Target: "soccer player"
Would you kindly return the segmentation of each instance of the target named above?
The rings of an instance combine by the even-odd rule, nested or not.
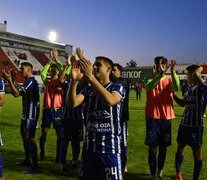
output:
[[[115,83],[110,81],[109,77],[111,73],[113,65],[112,61],[106,57],[96,57],[93,67],[91,63],[82,56],[80,49],[77,49],[77,53],[81,60],[73,65],[71,73],[72,80],[68,92],[67,101],[70,107],[76,107],[83,103],[85,104],[86,109],[84,113],[84,119],[86,127],[84,146],[83,147],[82,158],[79,171],[79,179],[90,180],[105,180],[109,179],[113,180],[115,179],[122,180],[120,153],[120,121],[125,93],[125,88],[121,84]],[[86,87],[80,94],[76,93],[78,82],[84,76],[91,86]]]
[[[204,116],[207,100],[206,102],[207,94],[207,81],[202,79],[201,74],[203,67],[194,64],[186,67],[187,73],[187,80],[189,84],[188,90],[184,95],[183,100],[174,95],[174,100],[181,106],[185,108],[181,122],[178,130],[177,141],[178,142],[175,160],[176,172],[176,180],[182,180],[181,173],[181,167],[184,157],[184,152],[186,145],[189,145],[192,149],[194,160],[193,180],[198,180],[199,178],[202,167],[202,158],[201,153],[202,141],[204,126],[204,119],[203,114]]]
[[[64,69],[59,77],[59,80],[63,86],[63,117],[61,127],[60,137],[61,139],[61,147],[60,152],[61,156],[60,163],[61,161],[60,167],[62,171],[66,174],[68,173],[68,169],[67,169],[65,164],[67,152],[69,141],[71,141],[72,151],[72,155],[73,157],[71,161],[68,163],[77,167],[79,155],[80,153],[80,141],[83,141],[83,120],[82,109],[83,109],[82,105],[79,106],[75,108],[69,108],[66,103],[67,92],[69,87],[70,82],[70,78],[67,72],[68,70],[68,73],[71,69],[71,59],[72,55],[68,56],[68,61]],[[80,86],[84,83],[79,83],[77,91],[78,93],[84,88]],[[72,60],[74,60],[73,57]]]
[[[58,77],[60,70],[64,70],[62,65],[58,59],[58,53],[56,49],[55,49],[51,51],[50,56],[49,62],[43,68],[41,72],[41,76],[42,80],[43,81],[45,86],[44,91],[43,105],[42,118],[42,124],[41,122],[42,131],[40,139],[40,161],[44,160],[45,156],[45,148],[46,137],[49,129],[51,125],[52,122],[53,124],[53,128],[54,128],[56,132],[57,138],[56,144],[57,144],[56,154],[56,158],[54,162],[54,163],[58,163],[60,160],[60,141],[59,136],[61,124],[62,112],[63,103],[62,100],[62,86],[58,79]],[[51,77],[49,78],[48,79],[47,74],[48,70]],[[56,64],[52,64],[53,60],[54,58],[56,62]]]
[[[129,109],[128,111],[129,95],[130,87],[129,80],[121,77],[122,70],[122,66],[120,64],[114,63],[112,71],[116,78],[115,77],[114,81],[121,84],[125,87],[126,93],[124,101],[123,109],[122,113],[121,122],[121,152],[122,170],[122,177],[124,177],[124,175],[127,159],[127,148],[128,150],[127,141],[127,137],[128,133],[127,122],[129,119]]]
[[[21,74],[25,81],[19,88],[16,88],[13,83],[10,71],[7,74],[4,70],[3,75],[4,77],[8,82],[11,88],[12,94],[15,97],[22,96],[22,102],[23,108],[21,123],[21,134],[23,142],[25,153],[25,160],[22,161],[15,164],[22,166],[26,166],[31,165],[31,158],[32,160],[32,168],[24,172],[26,174],[36,173],[39,172],[37,153],[37,147],[35,141],[35,136],[37,121],[39,117],[39,107],[40,109],[39,98],[40,94],[38,84],[34,77],[32,75],[32,68],[33,68],[31,64],[27,62],[23,62],[25,63],[21,63]]]
[[[138,97],[141,101],[141,91],[142,93],[141,85],[137,82],[136,81],[135,86],[136,98],[138,101]]]
[[[171,76],[165,76],[165,72],[167,69],[168,60],[165,57],[159,56],[155,58],[154,63],[155,73],[147,78],[145,80],[145,84],[147,96],[146,109],[145,114],[146,112],[146,135],[145,144],[149,146],[149,150],[148,159],[150,170],[153,179],[157,179],[157,177],[161,178],[165,160],[166,156],[167,146],[171,146],[171,121],[175,116],[173,108],[173,96],[172,92],[178,90],[180,86],[179,80],[175,72],[176,61],[174,60],[171,61]],[[156,161],[157,148],[159,145],[158,166],[157,176],[156,175],[156,169],[157,159]]]
[[[5,97],[5,88],[4,83],[2,79],[0,79],[0,108],[4,105]],[[0,154],[0,180],[3,180],[3,157],[1,153]],[[0,131],[0,146],[2,146],[3,145],[1,135],[1,129]]]

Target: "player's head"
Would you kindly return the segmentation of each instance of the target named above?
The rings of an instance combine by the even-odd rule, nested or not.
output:
[[[120,64],[116,63],[114,63],[112,71],[116,78],[122,77],[121,76],[122,70],[122,66]]]
[[[200,68],[200,66],[195,64],[193,64],[191,65],[186,68],[187,72],[187,80],[189,84],[194,84],[195,79],[194,81],[193,73],[199,68]]]
[[[32,70],[33,68],[32,64],[31,64],[27,62],[23,62],[22,64],[21,62],[21,69],[20,67],[21,71],[21,75],[23,78],[27,78],[32,74]]]
[[[53,78],[57,76],[58,76],[59,72],[59,70],[56,64],[52,64],[50,67],[50,71],[49,71],[51,78]]]
[[[162,66],[162,68],[166,70],[167,68],[168,62],[167,58],[166,58],[163,56],[157,56],[156,58],[155,56],[154,63],[155,72],[158,73],[160,72],[160,66]]]
[[[93,68],[94,76],[99,79],[103,78],[101,77],[106,77],[107,75],[108,79],[112,71],[113,64],[112,60],[111,60],[108,58],[103,56],[99,56],[97,57],[96,58],[94,65],[93,63]]]

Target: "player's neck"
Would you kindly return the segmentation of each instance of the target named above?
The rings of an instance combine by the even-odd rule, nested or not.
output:
[[[29,73],[25,78],[26,81],[28,79],[33,75]]]
[[[104,78],[98,79],[99,83],[104,86],[110,82],[110,79],[106,77],[107,78]]]

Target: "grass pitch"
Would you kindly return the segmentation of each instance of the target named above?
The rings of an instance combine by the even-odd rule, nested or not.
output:
[[[20,167],[15,165],[15,163],[24,159],[24,155],[23,146],[20,134],[20,125],[22,106],[21,97],[15,98],[7,93],[5,105],[2,107],[0,117],[0,126],[4,145],[0,148],[0,152],[2,153],[4,161],[4,169],[3,171],[5,180],[37,180],[41,179],[46,180],[76,180],[78,171],[71,168],[69,175],[63,175],[60,170],[59,164],[53,164],[53,160],[55,159],[56,151],[56,138],[55,131],[51,128],[49,131],[45,147],[46,160],[38,163],[41,169],[41,174],[24,175],[23,172],[29,168],[25,167]],[[131,91],[129,103],[130,119],[128,123],[128,129],[129,133],[128,138],[128,160],[127,162],[128,172],[125,177],[125,180],[138,180],[151,179],[148,163],[148,147],[144,145],[145,135],[145,110],[146,98],[145,91],[142,92],[142,100],[136,100],[136,96],[134,91]],[[175,179],[175,172],[174,161],[177,143],[176,144],[176,139],[178,128],[184,109],[180,107],[174,102],[174,106],[176,117],[172,122],[172,145],[168,149],[166,160],[163,172],[163,179],[165,180]],[[194,165],[192,153],[190,147],[186,147],[184,159],[182,166],[182,173],[183,179],[192,179],[193,165]],[[202,153],[203,155],[203,166],[200,178],[202,180],[207,179],[207,151],[206,132],[204,128]],[[41,128],[39,127],[36,132],[36,141],[38,148],[38,156],[39,154],[39,139],[41,132]],[[70,144],[69,144],[67,159],[69,161],[72,157]],[[40,113],[39,126],[41,121],[41,115]],[[181,98],[181,92],[177,93]]]

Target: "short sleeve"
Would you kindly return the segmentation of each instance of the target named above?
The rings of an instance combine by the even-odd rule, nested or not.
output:
[[[121,98],[122,99],[126,98],[125,97],[126,91],[123,85],[118,83],[114,84],[112,91],[113,92],[117,93]]]
[[[203,86],[201,86],[201,89],[207,93],[207,81],[205,79]]]
[[[0,94],[5,94],[5,88],[4,83],[2,79],[0,79]]]
[[[20,95],[23,96],[21,95],[25,94],[25,92],[29,91],[34,85],[34,79],[30,78],[25,82],[24,81],[23,85],[20,86],[17,90],[18,90]]]

